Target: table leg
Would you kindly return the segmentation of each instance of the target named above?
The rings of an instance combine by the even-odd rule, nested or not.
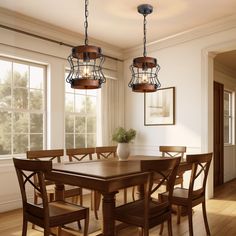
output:
[[[103,234],[101,235],[106,236],[115,236],[115,222],[114,218],[115,202],[115,194],[118,192],[113,192],[111,193],[102,193],[103,195],[103,200],[102,198],[103,204],[102,208],[103,214],[103,230],[102,228]]]
[[[137,193],[138,199],[143,199],[144,197],[144,185],[138,185],[137,188]]]
[[[60,200],[64,200],[64,185],[62,184],[57,184],[56,182],[55,187],[55,200],[60,201]]]

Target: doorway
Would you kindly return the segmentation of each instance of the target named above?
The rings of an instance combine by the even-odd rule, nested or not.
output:
[[[224,183],[224,85],[215,81],[214,82],[214,133],[214,143],[213,147],[214,153],[214,188]]]

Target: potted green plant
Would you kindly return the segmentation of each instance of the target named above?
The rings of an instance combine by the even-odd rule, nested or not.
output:
[[[124,128],[120,127],[116,129],[112,136],[112,140],[117,142],[118,143],[117,148],[117,152],[118,158],[120,161],[124,161],[127,160],[128,157],[130,152],[129,149],[129,143],[134,139],[136,135],[136,131],[133,129],[125,130]]]

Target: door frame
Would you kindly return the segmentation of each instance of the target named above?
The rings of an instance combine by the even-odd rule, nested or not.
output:
[[[213,152],[213,92],[214,70],[214,58],[217,54],[233,50],[236,50],[236,41],[234,40],[232,41],[227,41],[223,43],[217,44],[213,46],[210,46],[202,50],[201,57],[202,58],[201,62],[201,88],[202,92],[201,101],[201,124],[202,122],[201,131],[201,152]],[[213,198],[214,194],[214,172],[213,168],[214,162],[214,157],[213,159],[213,163],[211,166],[209,171],[206,192],[206,198]]]

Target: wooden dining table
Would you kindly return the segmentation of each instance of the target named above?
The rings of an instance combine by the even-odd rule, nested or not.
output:
[[[118,161],[117,159],[113,158],[105,160],[100,160],[80,162],[61,163],[53,164],[53,170],[46,174],[46,178],[55,182],[56,186],[56,200],[64,200],[64,184],[67,184],[79,186],[83,188],[99,191],[102,195],[102,214],[103,216],[102,233],[98,235],[109,236],[115,236],[115,222],[114,218],[115,204],[115,196],[119,190],[132,186],[144,184],[147,180],[149,173],[141,171],[141,160],[157,160],[162,157],[139,156],[129,157],[128,161]],[[186,162],[180,162],[179,171],[182,172],[190,168]]]

